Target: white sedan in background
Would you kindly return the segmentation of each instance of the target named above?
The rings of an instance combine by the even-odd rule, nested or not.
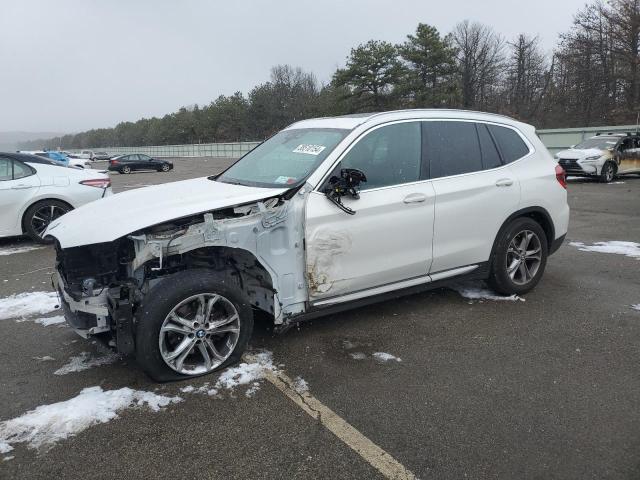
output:
[[[17,153],[0,153],[0,237],[14,236],[26,234],[38,242],[43,242],[42,235],[51,221],[80,206],[112,194],[110,178],[107,174],[93,170],[87,170],[68,168],[57,164],[52,160],[32,155]]]

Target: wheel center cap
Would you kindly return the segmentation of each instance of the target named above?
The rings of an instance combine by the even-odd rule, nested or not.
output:
[[[201,329],[197,331],[196,330],[195,336],[198,338],[203,338],[206,334],[205,330]]]

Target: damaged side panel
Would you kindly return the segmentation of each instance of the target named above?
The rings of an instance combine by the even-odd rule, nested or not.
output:
[[[170,264],[168,258],[213,248],[237,249],[251,253],[269,274],[272,287],[272,310],[276,324],[282,323],[287,317],[304,312],[307,296],[306,284],[303,277],[304,267],[304,188],[290,199],[275,198],[233,208],[233,216],[221,218],[216,212],[204,213],[203,221],[186,226],[154,232],[144,232],[128,237],[134,242],[135,256],[130,265],[130,276],[139,278],[148,262],[155,262],[154,271],[162,271]],[[264,310],[264,303],[259,305],[258,295],[255,288],[247,288],[247,293],[256,297],[256,303]],[[249,267],[250,261],[244,261],[239,268],[241,276]]]

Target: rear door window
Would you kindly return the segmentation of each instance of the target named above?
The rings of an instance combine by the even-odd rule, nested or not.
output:
[[[481,149],[475,123],[471,122],[447,121],[427,121],[422,124],[424,140],[423,144],[431,178],[437,178],[473,172],[479,171],[483,169]]]
[[[494,125],[489,125],[488,127],[500,150],[504,163],[510,163],[523,157],[529,153],[529,148],[517,132],[510,128]]]
[[[476,124],[478,136],[480,143],[480,145],[483,169],[491,169],[496,168],[502,165],[499,152],[489,132],[486,124],[479,123]]]
[[[12,172],[12,160],[5,157],[0,157],[0,181],[5,181],[12,180],[13,177]]]
[[[13,168],[13,178],[18,179],[30,176],[34,174],[34,171],[28,166],[18,161],[14,161]]]

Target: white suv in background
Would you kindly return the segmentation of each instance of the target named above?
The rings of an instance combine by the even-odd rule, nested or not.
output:
[[[208,373],[238,360],[252,333],[254,310],[269,314],[278,328],[354,306],[422,290],[465,278],[486,279],[498,293],[523,295],[540,281],[549,255],[559,248],[566,234],[569,219],[565,175],[536,135],[533,127],[502,116],[455,110],[409,110],[299,121],[270,138],[219,175],[149,187],[123,193],[71,212],[53,223],[45,233],[56,238],[58,287],[67,321],[80,335],[102,338],[125,354],[134,354],[149,376],[160,381]]]

